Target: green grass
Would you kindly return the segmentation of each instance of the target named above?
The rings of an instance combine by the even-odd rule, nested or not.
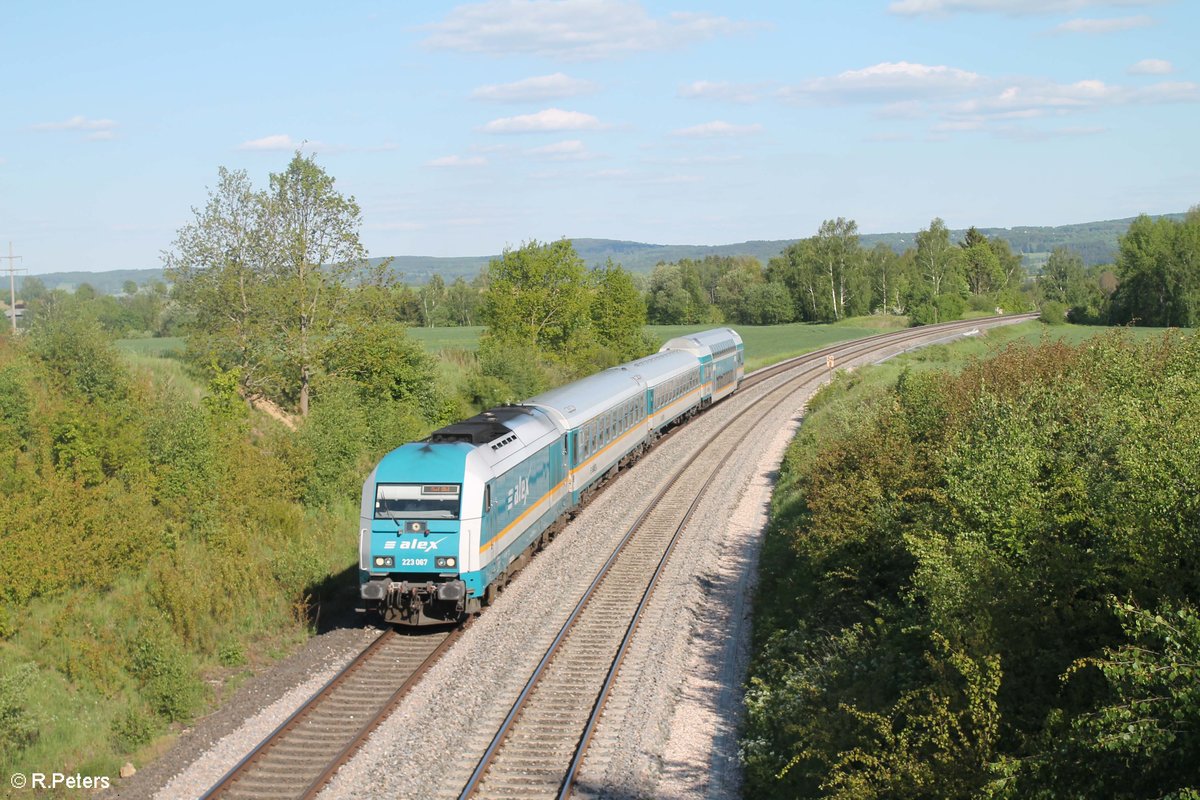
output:
[[[749,371],[832,344],[872,335],[889,330],[901,329],[907,326],[907,317],[857,317],[830,324],[793,323],[782,325],[760,326],[730,325],[743,337],[746,353],[746,369]],[[712,324],[680,326],[647,326],[647,332],[665,342],[671,338],[718,327]]]
[[[164,337],[162,338],[137,338],[119,339],[115,341],[116,347],[124,353],[132,355],[160,357],[177,356],[183,353],[186,341],[181,337]]]
[[[1042,342],[1061,341],[1072,346],[1117,329],[1138,341],[1158,337],[1168,330],[1164,328],[1132,327],[1115,329],[1110,327],[1071,325],[1046,325],[1036,320],[985,331],[982,335],[919,349],[890,360],[887,365],[909,366],[915,369],[962,369],[971,359],[988,357],[1014,342],[1037,344]]]
[[[479,339],[485,328],[481,326],[472,326],[468,327],[413,327],[408,329],[408,334],[423,345],[429,352],[434,353],[446,349],[459,349],[473,351],[478,348]]]
[[[203,380],[197,377],[196,372],[180,359],[184,350],[184,339],[176,337],[170,338],[154,338],[117,339],[114,344],[138,374],[148,374],[155,383],[174,387],[191,400],[198,401],[206,392]]]
[[[742,335],[746,345],[748,368],[752,369],[832,344],[907,326],[907,319],[902,317],[859,317],[828,325],[815,325],[800,323],[769,326],[731,326]],[[410,328],[407,333],[432,353],[448,349],[476,351],[483,326],[468,327]],[[678,336],[718,327],[715,323],[677,326],[647,326],[647,332],[662,341]]]

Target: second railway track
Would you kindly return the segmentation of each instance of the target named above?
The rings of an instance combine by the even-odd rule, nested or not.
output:
[[[570,796],[575,775],[640,618],[673,547],[710,483],[718,477],[721,465],[766,416],[802,386],[824,375],[831,367],[825,357],[851,361],[879,349],[951,335],[970,327],[970,323],[880,336],[850,344],[830,347],[761,371],[751,383],[796,371],[737,414],[722,430],[689,458],[677,471],[625,534],[616,550],[587,589],[536,668],[461,792],[460,798],[553,798]]]
[[[476,765],[460,796],[505,797],[552,797],[569,795],[572,778],[587,750],[587,744],[655,582],[704,491],[695,489],[714,478],[738,441],[799,387],[828,373],[831,356],[839,366],[884,348],[924,343],[963,333],[972,323],[954,323],[871,337],[825,348],[748,374],[742,392],[778,376],[785,376],[741,411],[673,473],[666,488],[649,504],[592,582],[527,683],[482,757],[464,763],[460,752],[455,763]],[[457,637],[457,629],[434,634],[406,635],[388,630],[203,796],[215,798],[293,798],[314,797]],[[425,794],[443,795],[450,787],[441,782]],[[442,774],[443,781],[454,781],[452,767]]]

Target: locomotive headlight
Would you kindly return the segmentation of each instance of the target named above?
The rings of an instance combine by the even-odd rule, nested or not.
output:
[[[435,557],[435,566],[439,568],[451,568],[455,567],[457,562],[455,557]]]
[[[394,567],[394,557],[389,556],[385,557],[381,556],[374,557],[374,565],[377,567]]]

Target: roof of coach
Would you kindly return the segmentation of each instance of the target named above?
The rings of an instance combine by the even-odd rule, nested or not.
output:
[[[739,346],[743,343],[740,335],[734,330],[727,328],[717,328],[673,338],[664,344],[660,351],[679,350],[701,354],[711,354],[726,348]]]
[[[651,387],[658,385],[661,381],[685,371],[689,368],[697,368],[698,360],[693,354],[678,350],[669,350],[659,352],[613,368],[609,371],[624,371],[630,374],[639,376]]]
[[[644,388],[631,373],[618,369],[610,369],[538,395],[525,401],[523,405],[547,408],[557,412],[565,421],[568,428],[574,428],[605,410],[641,392]]]

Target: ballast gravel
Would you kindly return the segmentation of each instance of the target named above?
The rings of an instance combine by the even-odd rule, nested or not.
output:
[[[701,504],[669,564],[665,580],[634,639],[576,785],[576,794],[587,797],[734,798],[740,796],[741,773],[737,755],[737,729],[742,713],[742,687],[748,655],[750,593],[774,475],[805,401],[823,380],[816,380],[789,398],[756,428],[756,436],[725,463],[715,490]],[[617,478],[511,584],[421,682],[319,796],[324,800],[369,796],[456,798],[540,657],[631,521],[631,510],[640,508],[656,493],[675,465],[709,439],[752,399],[784,380],[776,378],[742,391],[699,416]],[[874,361],[913,347],[911,342],[872,357]],[[862,358],[839,365],[850,368],[868,360]],[[945,334],[931,334],[929,342],[946,340]]]
[[[133,777],[116,781],[99,798],[120,798],[124,800],[175,800],[200,797],[294,711],[303,702],[381,633],[381,629],[370,627],[343,627],[315,637],[290,656],[242,686],[227,703],[183,732],[169,750],[153,762],[139,769]]]
[[[599,797],[732,798],[740,796],[741,774],[737,756],[737,734],[742,712],[742,687],[749,655],[750,597],[775,474],[803,407],[818,384],[814,382],[795,394],[756,428],[755,438],[724,463],[716,489],[703,501],[675,552],[629,651],[576,783],[578,795]],[[724,401],[686,425],[610,484],[509,586],[431,670],[322,793],[322,799],[373,796],[455,798],[540,657],[631,521],[630,510],[644,506],[679,462],[697,449],[750,401],[783,380],[774,378]],[[166,755],[100,796],[141,799],[199,797],[379,633],[377,629],[348,627],[317,637],[279,666],[241,688],[232,701],[185,733]],[[893,348],[891,355],[913,348],[912,343]],[[955,337],[930,336],[927,344]]]

